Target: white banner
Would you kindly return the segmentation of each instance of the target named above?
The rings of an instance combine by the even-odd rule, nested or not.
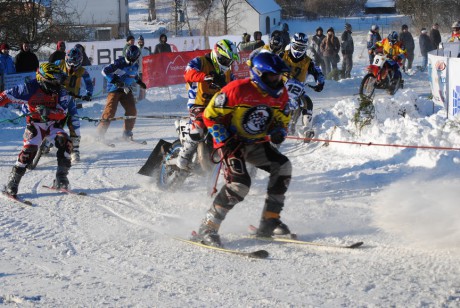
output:
[[[85,52],[92,62],[93,65],[98,65],[102,64],[105,65],[109,64],[122,55],[123,48],[126,44],[126,39],[118,39],[120,40],[84,42],[66,42],[66,46],[69,50],[79,43],[85,47]],[[168,38],[167,43],[170,44],[173,52],[199,50],[205,49],[205,41],[203,36],[192,36],[190,37],[176,37]],[[152,54],[155,48],[155,47],[159,42],[159,38],[153,39],[145,39],[145,48],[149,49]],[[134,41],[137,45],[137,36]]]
[[[448,116],[454,116],[460,113],[460,73],[459,75],[460,67],[460,58],[448,58],[448,107],[449,105],[448,112]]]
[[[433,100],[438,104],[443,105],[446,110],[448,109],[447,102],[448,104],[447,95],[447,64],[448,58],[431,54],[428,54],[428,73]]]

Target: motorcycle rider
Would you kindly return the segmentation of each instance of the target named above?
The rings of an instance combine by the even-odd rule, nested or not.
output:
[[[226,39],[222,39],[216,43],[212,51],[204,56],[197,57],[191,60],[187,65],[184,77],[189,88],[188,93],[189,99],[187,105],[190,114],[189,133],[178,155],[176,163],[177,167],[183,170],[188,170],[189,164],[198,146],[198,143],[205,137],[205,126],[203,122],[203,111],[215,93],[217,92],[229,82],[235,79],[230,69],[234,60],[238,61],[239,57],[236,46],[230,41]]]
[[[398,81],[399,78],[400,82],[400,87],[403,88],[404,81],[403,81],[401,72],[400,71],[400,66],[403,60],[406,56],[406,51],[403,46],[396,31],[392,31],[387,37],[381,41],[375,43],[371,48],[373,53],[382,53],[393,61],[387,61],[385,65],[389,65],[392,70],[389,70],[390,74],[390,90],[393,92]]]
[[[325,81],[324,76],[320,68],[316,66],[310,57],[306,53],[308,46],[308,38],[306,34],[299,32],[300,33],[295,33],[289,45],[281,56],[290,69],[289,77],[297,80],[304,85],[309,74],[313,76],[317,84],[312,88],[317,92],[321,92],[323,89]],[[290,104],[294,109],[300,109],[300,113],[302,114],[302,129],[299,133],[300,136],[306,138],[314,138],[314,131],[312,130],[313,104],[312,100],[305,93],[300,97],[300,101],[296,100],[297,105],[290,103]],[[290,129],[290,133],[294,133],[296,124],[299,114],[291,119]]]

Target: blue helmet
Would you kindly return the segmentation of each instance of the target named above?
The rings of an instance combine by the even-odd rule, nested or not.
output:
[[[299,32],[301,33],[295,33],[291,40],[290,49],[291,54],[294,58],[298,59],[305,55],[307,50],[308,44],[308,38],[306,34]]]
[[[388,39],[391,44],[392,45],[393,45],[397,42],[399,37],[397,32],[396,31],[392,31],[388,36]]]
[[[282,79],[282,74],[290,72],[290,69],[279,56],[270,52],[261,52],[252,59],[251,78],[253,82],[257,84],[260,89],[265,92],[269,95],[276,98],[282,94],[284,87],[284,83]]]
[[[70,49],[68,53],[66,54],[65,61],[69,69],[74,68],[72,69],[77,69],[82,65],[83,59],[83,55],[81,51],[78,47],[72,47],[74,48]]]
[[[138,59],[140,55],[140,51],[138,47],[134,45],[132,45],[127,48],[125,56],[126,62],[129,64],[134,64]]]

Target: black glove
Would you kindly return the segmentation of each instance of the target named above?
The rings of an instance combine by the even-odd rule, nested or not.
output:
[[[205,77],[205,81],[213,84],[217,87],[220,88],[224,87],[227,84],[225,75],[216,73],[217,72],[213,71]]]
[[[312,87],[314,91],[319,92],[321,92],[323,90],[324,84],[325,83],[319,83],[321,84],[317,84],[317,85]]]
[[[146,85],[142,80],[138,80],[137,83],[142,89],[146,89]]]
[[[280,144],[285,140],[287,132],[286,131],[284,128],[279,127],[274,129],[270,132],[270,141],[274,144]]]
[[[111,83],[117,86],[117,88],[123,88],[125,87],[125,83],[122,81],[118,75],[114,75],[113,79],[112,79]]]
[[[91,101],[92,99],[90,95],[85,95],[81,97],[81,99],[87,101]]]

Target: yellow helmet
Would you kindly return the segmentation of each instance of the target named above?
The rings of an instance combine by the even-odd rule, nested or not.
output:
[[[61,87],[65,80],[66,75],[58,66],[52,63],[42,63],[37,70],[36,74],[36,78],[40,86],[45,92],[49,94],[54,93],[58,93]]]
[[[211,58],[215,66],[218,71],[226,72],[230,67],[233,61],[238,61],[239,57],[236,46],[229,40],[223,39],[217,42],[214,47],[211,53]]]

